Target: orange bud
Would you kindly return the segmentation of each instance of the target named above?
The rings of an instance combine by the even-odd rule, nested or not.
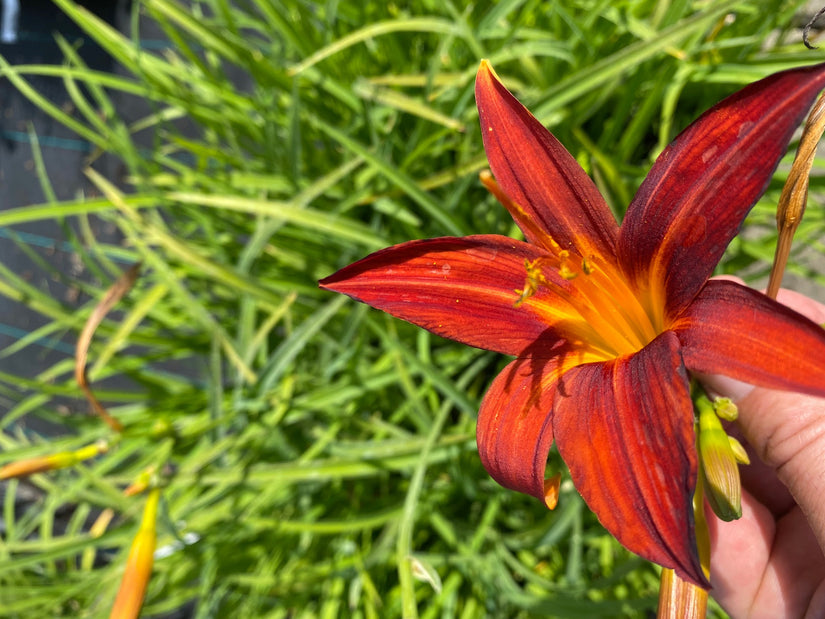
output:
[[[123,578],[110,614],[110,619],[136,619],[140,612],[152,570],[156,539],[156,526],[157,514],[160,492],[159,488],[154,488],[148,496],[139,530],[133,541],[129,554]]]
[[[141,493],[148,488],[156,471],[157,467],[153,465],[144,470],[140,474],[128,487],[124,489],[124,496],[133,496]]]
[[[0,480],[26,476],[45,471],[54,469],[53,456],[43,456],[41,457],[31,458],[9,463],[0,468]]]
[[[0,480],[27,476],[46,471],[68,467],[107,451],[109,445],[104,441],[100,441],[94,444],[86,446],[74,451],[66,451],[44,456],[26,459],[9,463],[0,468]]]

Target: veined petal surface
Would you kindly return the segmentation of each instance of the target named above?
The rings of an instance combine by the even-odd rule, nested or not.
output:
[[[785,154],[792,135],[825,83],[825,63],[774,74],[739,91],[710,109],[684,131],[659,156],[630,205],[622,225],[619,244],[620,261],[642,289],[651,288],[653,296],[665,297],[672,316],[685,307],[710,275],[750,209],[766,188],[781,157]]]
[[[568,323],[579,316],[571,309],[566,315],[567,302],[559,297],[555,305],[548,299],[553,294],[544,288],[519,307],[514,307],[526,278],[525,261],[533,261],[544,256],[543,250],[533,245],[498,235],[478,235],[458,238],[448,237],[408,242],[376,252],[322,280],[320,287],[339,292],[443,336],[472,346],[516,356],[533,354],[552,346],[560,337],[552,332],[552,317],[546,307],[558,308],[556,320]]]
[[[575,486],[608,531],[628,549],[651,561],[674,569],[681,578],[706,588],[710,586],[705,578],[698,559],[692,503],[697,471],[693,410],[687,375],[679,353],[680,345],[674,333],[666,332],[637,353],[606,362],[588,364],[571,369],[562,378],[556,390],[553,419],[553,430],[560,454],[568,465]]]
[[[552,419],[552,406],[558,379],[567,369],[591,360],[587,354],[565,349],[565,344],[559,344],[555,350],[555,356],[548,358],[535,357],[518,359],[510,363],[495,379],[482,401],[477,426],[477,444],[482,463],[493,478],[503,486],[534,496],[540,500],[545,501],[544,483],[546,463],[553,440]]]
[[[749,383],[768,388],[790,390],[825,397],[825,329],[792,310],[761,293],[734,282],[723,280],[710,280],[680,318],[674,321],[671,327],[682,343],[682,352],[685,364],[691,371],[710,374],[721,374]]]
[[[618,224],[595,185],[575,160],[550,132],[498,81],[488,63],[483,61],[477,75],[475,90],[485,151],[496,181],[509,198],[518,205],[563,249],[585,258],[595,254],[613,262],[618,234]],[[528,241],[542,245],[546,242],[529,229],[521,227]]]

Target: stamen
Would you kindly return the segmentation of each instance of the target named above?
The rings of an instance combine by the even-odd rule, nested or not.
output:
[[[640,344],[640,348],[652,341],[663,329],[656,326],[654,317],[649,313],[640,301],[635,290],[631,288],[622,274],[618,273],[613,265],[605,263],[597,269],[600,259],[596,256],[590,256],[589,267],[594,276],[603,297],[605,296],[610,300],[609,306],[621,314],[625,323],[636,335]]]
[[[589,348],[600,351],[608,358],[623,354],[629,354],[637,351],[651,340],[642,341],[637,337],[628,337],[628,334],[636,335],[633,328],[616,309],[616,302],[606,298],[605,291],[588,276],[577,278],[581,273],[575,269],[569,258],[570,253],[562,249],[558,263],[552,256],[548,256],[525,262],[525,268],[527,272],[524,289],[515,291],[519,296],[514,305],[518,307],[537,292],[543,286],[565,300],[581,318],[581,328],[578,332],[580,340],[587,343]],[[551,268],[558,277],[544,276],[543,267]],[[591,273],[601,273],[590,268]],[[569,329],[574,330],[573,325],[568,325]],[[569,286],[563,285],[567,282],[572,282]]]
[[[524,289],[514,291],[520,295],[514,304],[514,307],[518,307],[526,300],[532,296],[537,292],[538,288],[542,286],[549,287],[550,285],[544,276],[541,270],[541,263],[548,261],[548,258],[539,257],[532,262],[525,259],[525,268],[527,275],[525,282]]]
[[[566,250],[562,250],[559,255],[560,264],[558,269],[560,276],[564,279],[569,281],[575,279],[578,275],[578,273],[572,270],[569,265],[569,257],[570,253]]]
[[[586,301],[591,307],[598,308],[600,313],[608,315],[613,326],[613,332],[628,344],[616,349],[617,353],[637,352],[656,337],[657,333],[653,327],[649,317],[639,303],[634,293],[628,288],[621,275],[617,274],[612,266],[607,264],[597,270],[589,263],[590,276],[577,280],[577,289],[581,291]],[[595,261],[596,257],[591,257],[591,261]]]
[[[481,182],[496,198],[508,211],[523,232],[528,233],[534,238],[536,243],[556,256],[562,251],[560,246],[555,241],[544,229],[540,227],[522,207],[511,200],[501,189],[489,171],[485,170],[479,173],[479,178]]]

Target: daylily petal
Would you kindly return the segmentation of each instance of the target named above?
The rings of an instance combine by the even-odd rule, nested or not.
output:
[[[545,129],[532,114],[517,101],[497,79],[488,63],[483,61],[478,71],[475,90],[485,151],[495,179],[508,197],[515,203],[564,250],[574,252],[583,257],[597,255],[613,260],[618,233],[618,224],[592,181],[573,158],[550,132]],[[549,249],[546,239],[536,235],[535,230],[522,225],[522,230],[528,240]]]
[[[534,261],[544,255],[539,247],[498,235],[477,235],[458,238],[448,237],[408,242],[376,252],[322,280],[320,287],[342,293],[440,335],[472,346],[518,356],[541,350],[544,342],[554,343],[560,336],[551,334],[552,320],[548,308],[554,308],[548,289],[542,289],[521,306],[515,307],[520,295],[515,291],[524,288],[526,276],[525,261]],[[559,307],[566,303],[559,298]],[[559,320],[566,318],[562,311]]]
[[[769,388],[789,390],[825,397],[825,329],[783,305],[756,291],[734,282],[723,280],[710,280],[683,314],[672,326],[682,344],[682,352],[686,367],[692,371],[710,374],[721,374],[749,383]]]
[[[638,353],[607,362],[590,364],[570,369],[559,382],[554,403],[553,428],[559,451],[569,468],[574,484],[605,527],[628,549],[657,564],[674,569],[681,578],[707,588],[709,584],[705,578],[697,554],[692,503],[697,471],[693,410],[687,375],[681,360],[678,340],[673,332],[665,332]]]
[[[825,63],[774,74],[741,90],[710,109],[691,125],[659,156],[631,203],[621,229],[619,244],[620,261],[643,289],[650,288],[653,296],[667,297],[669,311],[677,314],[697,292],[709,276],[750,209],[766,188],[779,160],[786,152],[789,141],[817,94],[825,85]]]
[[[554,357],[550,359],[523,358],[513,361],[498,375],[485,395],[480,409],[477,427],[478,451],[485,468],[498,483],[508,488],[532,495],[545,502],[545,470],[548,453],[553,441],[551,409],[558,379],[568,368],[592,360],[580,353],[565,350],[563,345],[556,348]]]

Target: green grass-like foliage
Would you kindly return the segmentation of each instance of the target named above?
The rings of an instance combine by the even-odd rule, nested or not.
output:
[[[10,66],[0,59],[0,77],[95,148],[87,174],[96,194],[57,203],[45,167],[39,170],[48,202],[0,212],[0,224],[12,237],[22,223],[58,219],[89,277],[77,282],[79,305],[64,304],[0,263],[0,293],[41,313],[44,325],[0,354],[11,358],[46,338],[71,342],[125,263],[143,262],[139,281],[94,336],[88,376],[126,430],[111,452],[79,466],[8,485],[2,512],[7,526],[0,545],[0,612],[4,616],[107,616],[145,500],[121,493],[148,465],[163,471],[158,544],[171,552],[157,559],[143,613],[155,616],[180,608],[195,617],[638,617],[656,609],[657,570],[624,550],[605,533],[567,481],[557,511],[548,512],[534,500],[500,488],[486,475],[475,452],[474,425],[480,397],[505,360],[496,355],[453,344],[317,288],[316,280],[375,249],[414,238],[475,233],[517,234],[505,211],[480,186],[476,175],[485,165],[471,88],[480,57],[488,57],[505,81],[592,174],[619,216],[660,148],[702,111],[743,83],[821,57],[788,40],[800,2],[606,0],[435,2],[311,2],[307,0],[135,0],[131,35],[118,33],[69,0],[54,1],[121,66],[112,75],[86,68],[69,40],[61,42],[66,58],[61,66]],[[86,410],[68,354],[33,377],[0,375],[3,462],[80,446],[112,433]],[[751,217],[753,234],[733,244],[723,269],[760,274],[770,262],[778,181]],[[32,76],[54,76],[63,81],[74,111],[57,107],[30,85]],[[799,237],[809,250],[823,252],[823,209],[811,208]],[[64,426],[65,438],[45,439],[20,429],[31,414]],[[90,217],[112,223],[125,242],[104,244],[91,235]],[[128,124],[118,116],[118,103],[136,97],[146,101],[146,117]],[[90,537],[88,526],[104,507],[118,514],[103,537]],[[122,162],[124,178],[107,178],[97,165],[103,153]],[[137,43],[148,27],[166,37],[164,50],[146,49]],[[128,378],[130,388],[106,388],[110,377]],[[31,249],[34,268],[51,269]],[[799,272],[813,280],[822,276],[807,267]]]

